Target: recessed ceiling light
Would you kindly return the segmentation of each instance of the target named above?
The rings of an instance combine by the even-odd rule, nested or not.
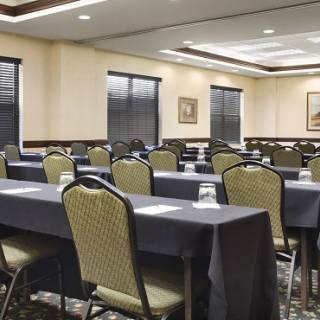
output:
[[[307,38],[308,41],[315,43],[320,43],[320,37],[315,37],[311,38]]]
[[[212,64],[208,64],[207,67],[212,67]]]
[[[271,29],[267,29],[263,30],[263,33],[267,34],[271,34],[275,32],[275,30]]]
[[[316,73],[314,72],[309,72],[308,75],[314,75]]]
[[[239,72],[239,70],[238,69],[234,69],[231,71],[235,72]]]
[[[193,41],[187,40],[182,42],[185,44],[193,44]]]
[[[300,49],[287,49],[289,50],[273,51],[259,54],[262,56],[267,57],[269,57],[285,56],[290,55],[302,54],[306,53],[306,52]]]
[[[185,59],[179,58],[177,58],[176,60],[177,62],[181,62]]]
[[[89,20],[92,18],[88,15],[80,15],[79,14],[78,19],[83,20]]]
[[[230,49],[236,50],[239,51],[252,51],[266,49],[272,48],[281,47],[284,45],[279,43],[273,42],[269,42],[267,43],[262,43],[247,45],[243,45],[230,47]]]

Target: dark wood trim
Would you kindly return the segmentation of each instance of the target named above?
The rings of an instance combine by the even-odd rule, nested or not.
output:
[[[88,146],[99,145],[104,145],[108,144],[108,140],[106,139],[97,139],[95,140],[46,140],[28,141],[24,141],[23,143],[23,147],[26,148],[42,148],[46,147],[52,143],[57,143],[63,146],[64,147],[70,147],[73,142],[79,142],[83,143]]]
[[[47,9],[58,6],[75,2],[79,1],[81,0],[37,0],[35,1],[15,6],[12,6],[0,4],[0,14],[2,14],[14,17],[34,12]]]
[[[210,141],[212,139],[208,138],[179,138],[187,142],[188,143],[198,143],[196,142],[206,143]],[[175,139],[176,139],[176,137],[174,138],[166,138],[162,139],[162,143],[165,144],[170,142]]]
[[[320,138],[316,138],[300,137],[245,137],[244,140],[247,141],[254,139],[256,139],[261,141],[265,141],[282,142],[297,142],[302,140],[306,140],[313,143],[320,143]]]
[[[179,48],[172,51],[196,56],[204,58],[211,59],[240,66],[252,68],[257,70],[269,72],[269,73],[285,71],[296,71],[306,69],[311,69],[320,68],[320,64],[296,65],[289,66],[271,67],[237,59],[211,53],[200,50],[194,49],[187,47],[183,48]]]

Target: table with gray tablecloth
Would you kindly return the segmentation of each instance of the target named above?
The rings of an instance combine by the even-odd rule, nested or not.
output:
[[[43,157],[47,154],[39,153],[28,152],[24,152],[20,154],[21,161],[40,162],[42,162]],[[89,164],[89,161],[88,156],[84,156],[72,155],[70,157],[75,160],[76,163],[80,165],[85,165]]]
[[[177,210],[154,215],[135,213],[137,229],[138,248],[146,252],[191,258],[209,256],[211,261],[208,273],[211,283],[210,306],[208,319],[212,320],[261,319],[279,319],[279,313],[277,289],[277,278],[275,258],[269,218],[266,210],[228,206],[223,206],[213,209],[194,209],[191,201],[134,195],[128,195],[135,209],[158,205],[175,206]],[[58,186],[31,182],[26,182],[0,179],[0,194],[1,208],[0,223],[9,226],[25,230],[37,232],[58,237],[70,242],[71,234],[61,200],[61,193],[56,190]],[[65,266],[67,295],[76,296],[75,290],[79,288],[79,281],[76,276],[76,261],[70,259],[75,253],[69,252],[69,261]],[[30,190],[20,188],[36,188]],[[10,194],[5,192],[11,190]],[[16,193],[12,192],[16,188]]]

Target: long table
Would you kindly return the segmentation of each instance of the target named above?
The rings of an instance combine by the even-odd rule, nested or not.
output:
[[[263,209],[244,208],[231,206],[220,206],[214,209],[195,209],[190,201],[164,198],[133,195],[127,195],[135,209],[158,205],[175,206],[176,210],[155,215],[135,213],[137,229],[138,248],[143,251],[153,253],[184,257],[185,269],[184,273],[186,308],[185,320],[192,320],[192,262],[198,257],[206,256],[210,257],[210,265],[208,273],[211,284],[209,320],[262,319],[279,319],[276,266],[270,223],[267,212]],[[57,186],[39,183],[0,179],[0,196],[1,208],[0,223],[8,226],[49,235],[68,240],[72,238],[63,207],[60,194],[57,190]],[[67,293],[70,297],[69,287],[73,289],[73,297],[75,287],[79,287],[79,280],[75,279],[76,262],[65,264],[66,274],[65,278]],[[74,256],[71,252],[67,257]]]

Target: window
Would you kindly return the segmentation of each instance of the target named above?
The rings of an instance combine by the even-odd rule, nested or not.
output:
[[[20,79],[19,76],[19,72],[21,60],[17,59],[0,57],[0,149],[3,150],[3,147],[7,144],[12,144],[19,145],[19,98],[19,83]]]
[[[107,81],[108,93],[108,139],[110,143],[120,140],[121,141],[128,142],[135,138],[140,139],[146,144],[158,144],[159,118],[159,83],[162,79],[137,75],[109,72]]]
[[[221,139],[229,143],[240,143],[241,137],[241,97],[242,91],[241,89],[229,88],[225,87],[211,86],[210,95],[210,115],[211,137],[217,139]]]

